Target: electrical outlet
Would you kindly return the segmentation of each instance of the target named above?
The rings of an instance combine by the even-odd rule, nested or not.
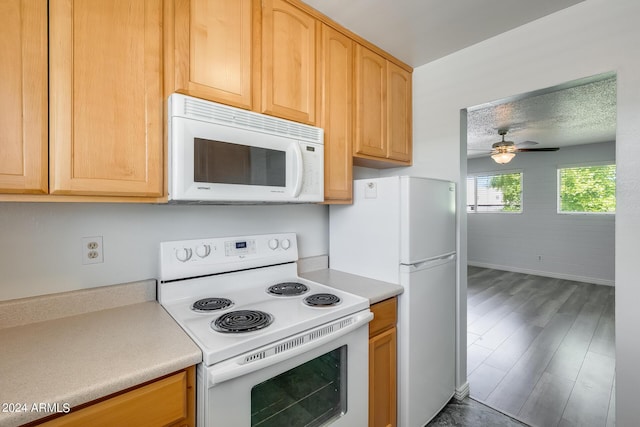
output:
[[[95,236],[91,237],[82,237],[82,264],[91,264],[102,263],[104,262],[103,251],[103,241],[102,236]]]

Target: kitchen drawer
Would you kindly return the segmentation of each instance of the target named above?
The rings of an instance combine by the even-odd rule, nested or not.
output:
[[[105,427],[129,425],[142,426],[193,426],[193,393],[194,367],[185,370],[164,378],[77,410],[73,410],[68,414],[39,425],[49,427],[74,427],[79,426]]]
[[[374,315],[373,319],[369,324],[369,337],[372,337],[382,332],[395,326],[397,319],[397,298],[394,297],[372,305],[370,308]]]

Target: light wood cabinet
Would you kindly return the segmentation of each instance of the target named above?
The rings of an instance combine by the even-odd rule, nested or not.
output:
[[[40,424],[44,427],[78,427],[90,425],[94,427],[129,426],[156,426],[179,427],[195,427],[195,367],[190,368],[107,399],[78,409],[73,408],[70,413]]]
[[[303,123],[316,124],[316,55],[317,27],[321,24],[315,18],[285,0],[263,0],[262,15],[262,23],[261,112],[274,115]]]
[[[411,74],[394,63],[387,61],[387,126],[388,158],[409,163],[412,163],[412,78]]]
[[[129,196],[161,196],[163,192],[163,133],[162,58],[162,0],[107,2],[89,2],[81,0],[50,0],[49,7],[50,42],[49,55],[50,101],[50,194]]]
[[[397,298],[392,298],[370,306],[375,318],[369,323],[369,427],[395,427],[397,422],[397,362],[396,358],[397,352]]]
[[[365,155],[382,158],[387,157],[386,136],[387,129],[386,106],[387,101],[386,94],[387,90],[386,59],[361,45],[356,45],[356,65],[355,74],[356,96],[356,130],[354,155]]]
[[[346,36],[328,26],[323,24],[322,29],[322,39],[320,60],[321,86],[321,102],[319,126],[324,129],[325,174],[324,181],[325,203],[347,203],[352,201],[352,155],[353,133],[353,62],[354,42]]]
[[[253,46],[259,43],[259,36],[254,29],[253,20],[257,13],[253,9],[256,4],[256,0],[180,0],[167,3],[166,15],[168,44],[166,69],[168,84],[166,93],[178,92],[247,109],[253,109],[252,93],[253,95],[252,71],[255,67],[253,58],[254,52]]]
[[[47,126],[47,50],[48,46],[47,29],[47,0],[24,1],[20,0],[0,0],[0,95],[0,193],[46,193],[48,189],[47,172],[48,151]]]
[[[412,145],[411,136],[411,74],[400,67],[364,46],[357,44],[355,63],[356,107],[354,157],[354,164],[369,167],[387,167],[406,166],[411,164]]]

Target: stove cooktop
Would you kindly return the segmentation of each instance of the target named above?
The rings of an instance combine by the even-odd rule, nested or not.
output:
[[[221,272],[208,276],[161,282],[158,287],[158,299],[163,306],[201,348],[204,362],[207,366],[250,351],[315,327],[368,308],[369,304],[367,299],[297,277],[297,264],[291,261],[282,264],[253,267],[245,270]],[[268,263],[270,257],[264,254],[265,249],[273,251],[278,259],[282,259],[284,255],[270,248],[269,243],[274,237],[270,235],[264,237],[251,235],[256,256],[262,258],[261,262]],[[246,238],[224,239],[209,239],[211,247],[235,247],[237,242],[242,242],[241,246],[245,245]],[[167,250],[184,256],[183,248],[189,244],[183,241],[162,243],[173,247]],[[235,326],[223,331],[231,319],[241,322],[242,332],[237,332]],[[237,266],[242,264],[241,260],[230,260],[223,256],[221,262]],[[278,239],[295,239],[295,235],[278,235]],[[194,262],[197,272],[203,271],[203,266]],[[255,265],[255,259],[250,258],[247,263]],[[214,265],[213,270],[219,270],[220,266]],[[189,265],[179,265],[181,270]],[[311,297],[312,303],[304,302]],[[293,257],[297,259],[297,249]],[[280,247],[280,252],[287,250]]]

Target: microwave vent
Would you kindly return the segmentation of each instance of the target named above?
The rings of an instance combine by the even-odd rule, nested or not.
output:
[[[323,131],[319,128],[265,115],[239,109],[220,104],[188,97],[184,97],[184,115],[194,117],[216,123],[293,138],[300,139],[315,143],[323,144]]]

